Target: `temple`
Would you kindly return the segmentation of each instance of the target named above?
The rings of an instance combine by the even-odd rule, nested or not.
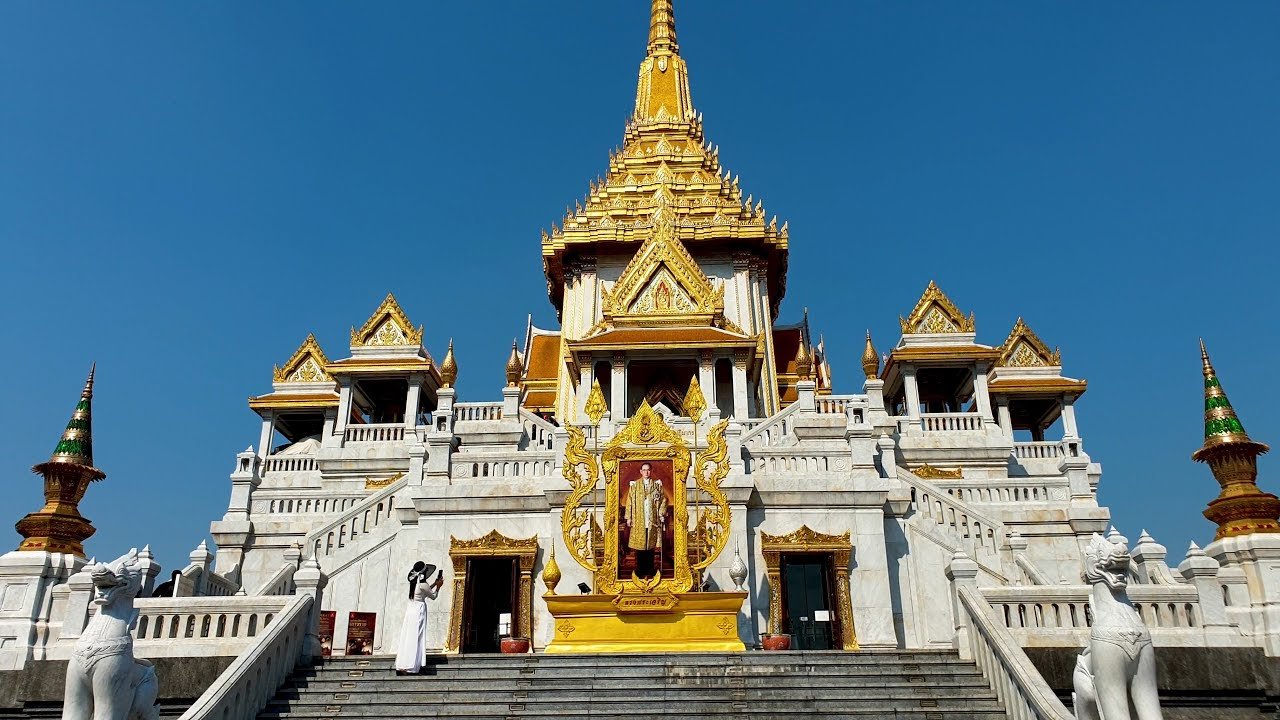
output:
[[[315,604],[307,629],[317,655],[391,654],[407,601],[403,573],[420,558],[444,568],[446,581],[428,615],[427,646],[449,655],[510,651],[503,639],[526,640],[525,652],[753,651],[784,635],[793,650],[956,652],[961,659],[1000,657],[983,672],[1031,666],[1023,647],[1046,653],[1080,649],[1089,637],[1088,587],[1081,582],[1081,554],[1096,533],[1117,536],[1109,510],[1096,500],[1102,467],[1088,454],[1075,409],[1088,387],[1021,317],[1007,333],[988,327],[932,281],[900,318],[900,336],[890,343],[865,335],[861,378],[836,379],[805,312],[783,311],[791,247],[790,231],[723,165],[693,101],[670,0],[654,0],[632,115],[603,173],[541,239],[542,267],[559,328],[512,322],[518,336],[490,400],[459,397],[453,341],[410,319],[414,312],[390,294],[350,335],[349,347],[323,349],[310,334],[248,402],[258,424],[245,434],[255,444],[234,456],[227,509],[175,580],[175,597],[141,599],[138,648],[179,657],[183,645],[234,656],[256,642],[248,617],[279,623],[288,599],[306,594]],[[1205,514],[1222,530],[1171,568],[1164,548],[1143,531],[1133,547],[1132,599],[1153,630],[1156,649],[1222,650],[1269,658],[1280,656],[1280,576],[1268,562],[1280,555],[1280,499],[1257,488],[1256,457],[1268,448],[1246,435],[1205,352],[1206,437],[1194,459],[1209,464],[1222,489]],[[26,541],[0,563],[0,668],[62,657],[84,623],[83,542],[93,531],[75,507],[91,480],[101,480],[88,444],[92,376],[54,458],[40,465],[50,504],[18,522]],[[229,611],[183,611],[195,601],[228,603]],[[797,262],[816,262],[799,241]],[[1138,531],[1138,518],[1116,519]]]

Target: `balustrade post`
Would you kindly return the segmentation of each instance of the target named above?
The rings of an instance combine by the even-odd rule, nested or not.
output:
[[[93,564],[87,564],[78,572],[70,576],[67,582],[69,590],[65,606],[65,612],[60,633],[60,639],[74,639],[79,638],[88,620],[89,606],[94,594],[94,589],[92,577],[89,571]]]
[[[155,579],[160,573],[162,569],[159,563],[155,561],[154,555],[147,544],[139,553],[139,566],[143,575],[142,582],[138,597],[150,597],[154,589]]]
[[[799,412],[806,413],[811,413],[816,412],[816,382],[812,380],[801,380],[796,383],[797,397],[797,404],[799,407]]]
[[[1232,626],[1227,617],[1225,601],[1219,580],[1220,563],[1207,555],[1196,543],[1191,542],[1186,558],[1178,567],[1179,574],[1196,588],[1198,595],[1198,603],[1200,610],[1200,622],[1204,628],[1224,628]]]
[[[960,596],[960,588],[965,587],[977,592],[976,578],[980,567],[962,551],[957,549],[946,567],[946,575],[950,585],[955,632],[953,643],[961,659],[968,660],[974,659],[974,653],[970,636],[971,631],[969,615]]]
[[[520,387],[516,386],[507,386],[502,389],[503,402],[502,405],[502,419],[519,423],[519,402],[521,391]]]
[[[904,363],[901,370],[904,388],[907,417],[916,425],[920,425],[920,402],[916,370],[915,366],[909,363]]]
[[[302,562],[294,577],[294,582],[297,589],[295,594],[311,596],[312,601],[306,625],[305,638],[299,659],[299,663],[309,663],[322,655],[319,634],[319,621],[323,590],[327,583],[327,579],[316,560],[311,557]]]

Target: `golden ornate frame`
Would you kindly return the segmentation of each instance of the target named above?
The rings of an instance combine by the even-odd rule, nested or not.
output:
[[[829,554],[834,565],[837,630],[836,636],[842,650],[858,650],[851,601],[851,589],[849,585],[849,564],[853,550],[849,531],[839,535],[828,535],[816,532],[805,524],[789,534],[776,536],[760,532],[762,548],[770,591],[769,604],[769,627],[771,632],[778,632],[782,625],[781,568],[781,556],[785,553]]]
[[[512,557],[517,559],[519,572],[518,591],[514,622],[516,629],[514,636],[529,639],[532,635],[533,604],[532,587],[533,571],[539,546],[537,536],[524,539],[512,539],[495,530],[482,537],[472,540],[460,540],[451,536],[449,554],[453,570],[453,589],[448,639],[445,652],[459,652],[461,645],[461,636],[467,575],[467,560],[474,557]]]

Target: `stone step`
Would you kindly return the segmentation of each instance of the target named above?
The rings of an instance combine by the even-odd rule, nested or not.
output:
[[[350,690],[335,692],[280,692],[273,701],[297,707],[305,705],[352,704],[375,704],[393,696],[396,702],[407,704],[438,703],[483,703],[495,701],[526,700],[530,702],[564,702],[566,698],[602,703],[625,703],[634,701],[638,690],[647,698],[668,701],[693,702],[731,699],[733,695],[746,695],[763,699],[877,701],[918,700],[923,698],[970,699],[994,699],[994,693],[987,687],[949,688],[917,687],[883,688],[879,687],[779,688],[739,688],[723,685],[713,688],[683,688],[640,686],[630,688],[609,685],[605,686],[566,687],[543,690],[497,688],[489,690],[412,689],[387,692]]]
[[[516,678],[530,680],[576,678],[641,678],[656,679],[673,678],[772,677],[806,676],[828,678],[852,677],[872,682],[882,679],[909,677],[931,679],[960,676],[976,676],[981,674],[974,665],[958,665],[954,667],[941,668],[921,666],[859,667],[824,666],[791,668],[759,668],[728,666],[708,666],[695,668],[650,666],[633,668],[619,667],[592,668],[586,667],[541,668],[537,667],[452,669],[427,668],[417,676],[398,676],[393,669],[361,669],[350,671],[313,671],[295,675],[299,679],[319,681],[369,681],[411,677],[431,678],[439,680],[461,679],[489,679]]]
[[[304,679],[293,681],[281,689],[282,693],[416,692],[463,691],[474,688],[486,691],[557,691],[585,687],[608,687],[617,683],[614,679],[558,678],[524,679],[448,678],[402,677],[375,680],[363,679],[325,680]],[[987,688],[989,684],[979,673],[964,676],[865,678],[843,675],[817,676],[773,676],[678,678],[659,679],[651,685],[667,688],[720,688],[724,687],[810,689],[823,689],[851,687],[883,689],[904,688]]]
[[[889,708],[861,710],[823,710],[812,708],[769,708],[755,709],[724,704],[720,707],[691,709],[676,708],[667,713],[628,711],[624,714],[598,709],[579,712],[567,712],[560,710],[543,711],[534,709],[495,710],[493,714],[474,713],[461,715],[471,720],[514,720],[518,718],[541,718],[588,717],[594,720],[670,720],[674,718],[723,718],[730,720],[759,717],[775,720],[886,720],[890,718],[904,720],[1008,720],[1008,716],[1002,709],[988,710],[968,708],[940,710],[936,708],[915,709]],[[415,720],[419,718],[452,718],[460,716],[453,708],[442,707],[434,709],[413,709],[413,714],[408,714],[401,709],[389,709],[385,715],[372,714],[361,716],[367,720]],[[285,714],[265,713],[259,716],[259,720],[304,720],[355,717],[344,713],[314,711],[306,713],[289,713]]]

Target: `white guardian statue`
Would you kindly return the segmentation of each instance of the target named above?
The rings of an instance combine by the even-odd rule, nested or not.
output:
[[[1131,560],[1125,539],[1117,535],[1114,541],[1094,533],[1085,552],[1085,579],[1092,587],[1090,604],[1093,619],[1089,643],[1078,658],[1073,677],[1073,703],[1077,720],[1131,720],[1130,706],[1136,711],[1136,720],[1163,720],[1157,689],[1155,661],[1151,635],[1127,595],[1128,574]]]
[[[135,658],[131,633],[139,615],[133,602],[142,585],[143,574],[136,548],[109,564],[96,563],[84,569],[91,575],[95,590],[97,611],[83,631],[67,669],[62,720],[159,720],[156,704],[158,686],[154,667],[145,660]]]

